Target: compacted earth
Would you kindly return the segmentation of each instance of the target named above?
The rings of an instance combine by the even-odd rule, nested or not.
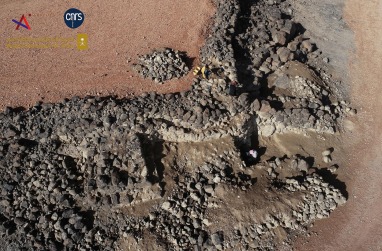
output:
[[[313,224],[345,206],[349,196],[346,185],[336,176],[342,154],[341,133],[349,128],[349,120],[358,113],[349,102],[341,79],[333,76],[333,67],[329,65],[330,59],[314,39],[314,31],[308,32],[295,16],[298,11],[289,1],[273,1],[215,0],[213,4],[216,12],[208,30],[204,46],[200,48],[200,61],[220,73],[211,75],[210,79],[195,77],[189,90],[166,94],[148,92],[130,99],[94,96],[74,97],[59,103],[38,103],[24,112],[8,107],[0,115],[0,249],[5,250],[292,250],[296,239],[310,236]],[[187,56],[173,48],[160,48],[147,52],[133,63],[137,74],[156,81],[158,85],[180,77],[191,70],[186,66]],[[248,155],[250,150],[256,150],[257,156]],[[237,82],[233,94],[231,82]]]

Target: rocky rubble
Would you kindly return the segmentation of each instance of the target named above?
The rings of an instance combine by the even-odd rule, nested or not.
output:
[[[217,8],[213,26],[211,28],[210,34],[200,52],[203,63],[210,63],[222,66],[225,70],[227,76],[232,80],[236,80],[236,67],[235,62],[236,62],[232,43],[234,38],[237,20],[240,9],[239,2],[240,1],[234,0],[225,1],[215,0],[216,10]]]
[[[135,205],[162,198],[164,188],[161,182],[160,172],[146,151],[150,144],[164,139],[182,142],[217,139],[230,135],[242,135],[242,129],[232,123],[240,122],[241,118],[236,109],[243,109],[238,106],[233,109],[234,102],[232,98],[216,93],[203,94],[204,89],[196,86],[190,93],[160,95],[152,93],[130,100],[117,100],[113,98],[97,98],[89,97],[84,99],[74,98],[59,104],[38,104],[29,111],[18,113],[8,109],[6,113],[0,115],[2,122],[1,127],[2,151],[1,170],[2,175],[1,211],[2,227],[8,230],[3,233],[3,240],[10,244],[28,248],[50,247],[91,250],[112,248],[119,236],[106,227],[100,213],[106,210],[116,210],[120,207]],[[139,232],[142,226],[133,227],[128,223],[119,225],[134,232]],[[218,97],[228,102],[219,101]],[[67,221],[73,217],[72,223]],[[223,178],[216,177],[215,181]]]
[[[343,192],[325,180],[305,158],[297,156],[260,160],[247,167],[241,148],[250,144],[253,136],[271,137],[275,134],[290,132],[299,133],[334,133],[340,129],[341,119],[353,110],[331,90],[330,81],[324,81],[306,66],[311,58],[320,56],[313,42],[306,38],[291,17],[291,12],[285,1],[260,1],[252,4],[249,12],[243,10],[243,2],[216,0],[217,11],[211,33],[201,51],[202,61],[225,69],[224,73],[229,79],[252,80],[242,82],[237,96],[226,95],[227,85],[224,79],[194,80],[191,90],[172,94],[147,93],[132,99],[118,99],[114,97],[77,97],[55,104],[37,104],[28,111],[17,112],[10,108],[0,115],[0,246],[7,250],[124,250],[127,240],[136,240],[135,250],[145,250],[150,239],[158,250],[276,250],[283,245],[288,245],[293,235],[304,231],[314,220],[326,217],[339,206],[347,202]],[[188,72],[183,56],[169,48],[142,57],[135,70],[159,83]],[[237,193],[248,199],[246,207],[237,209],[233,204],[225,208],[227,190],[233,191],[232,201],[242,202]],[[246,216],[246,221],[234,220],[221,214],[216,221],[210,218],[214,209]],[[254,214],[259,198],[268,203],[270,209]],[[239,31],[238,18],[248,22],[245,31]],[[203,150],[198,152],[190,144],[201,144]],[[218,223],[228,219],[232,221],[219,228]],[[140,214],[131,213],[135,207],[139,208]],[[239,56],[243,50],[247,55],[244,59]],[[328,159],[331,153],[322,155]],[[171,163],[164,160],[173,157]],[[182,144],[186,150],[179,151]]]
[[[280,94],[267,100],[262,101],[262,109],[258,112],[257,123],[259,127],[259,133],[267,138],[275,133],[283,133],[290,132],[303,133],[309,131],[332,134],[338,131],[338,121],[352,111],[348,103],[344,101],[330,103],[329,99],[335,97],[327,86],[323,85],[318,76],[303,64],[297,62],[293,62],[280,67],[270,78],[273,83],[268,86]],[[284,109],[273,109],[271,103],[282,103]],[[291,68],[298,68],[300,76],[296,73],[290,72]]]
[[[239,177],[238,175],[211,165],[205,165],[191,177],[189,174],[182,177],[177,177],[179,184],[178,189],[174,190],[172,195],[161,206],[161,210],[156,212],[156,216],[152,217],[153,231],[175,246],[179,246],[182,249],[187,249],[193,246],[197,250],[205,248],[222,250],[224,245],[222,233],[213,233],[209,234],[204,228],[210,224],[204,215],[206,210],[209,205],[209,198],[215,194],[214,190],[219,184],[226,183],[238,187],[250,187],[254,182],[247,176]]]
[[[286,187],[287,190],[292,191],[301,190],[310,192],[305,195],[302,203],[298,206],[298,210],[293,211],[293,216],[297,218],[297,221],[307,223],[305,222],[310,222],[316,219],[320,219],[329,217],[330,213],[339,206],[343,205],[346,201],[346,199],[339,190],[334,188],[327,183],[324,182],[321,176],[315,174],[312,176],[307,176],[303,182],[299,182],[295,179],[287,179],[286,182],[288,184]]]
[[[168,80],[175,78],[179,78],[185,75],[189,72],[189,68],[186,64],[186,56],[185,54],[175,50],[175,51],[169,48],[166,48],[161,50],[157,50],[149,54],[145,55],[139,57],[139,63],[133,65],[133,69],[144,78],[149,78],[157,83],[162,83]]]

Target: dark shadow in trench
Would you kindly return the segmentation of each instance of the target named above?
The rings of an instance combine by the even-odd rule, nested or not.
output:
[[[163,148],[164,141],[150,139],[145,135],[141,134],[137,136],[139,137],[141,143],[142,155],[145,161],[148,171],[148,180],[152,183],[160,183],[161,187],[164,187],[165,183],[163,181],[164,172],[165,168],[161,161],[163,157],[166,157],[163,153],[164,147]]]
[[[239,0],[240,10],[238,14],[238,18],[236,22],[235,31],[232,43],[233,47],[234,55],[236,62],[237,79],[239,83],[243,85],[243,91],[249,90],[247,89],[252,86],[255,80],[252,69],[252,60],[249,48],[239,40],[239,36],[246,33],[247,29],[250,27],[251,13],[251,7],[258,1],[254,0]]]

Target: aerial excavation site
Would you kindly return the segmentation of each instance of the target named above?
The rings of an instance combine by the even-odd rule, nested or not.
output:
[[[378,0],[176,0],[54,1],[2,0],[0,7],[0,251],[34,250],[125,251],[214,251],[227,250],[290,251],[382,251],[382,112],[382,1]]]

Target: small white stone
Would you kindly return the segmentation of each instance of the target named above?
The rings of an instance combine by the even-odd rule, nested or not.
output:
[[[331,152],[331,151],[332,150],[328,149],[322,152],[322,156],[330,156]]]
[[[167,201],[163,203],[161,207],[163,208],[161,209],[168,210],[171,208],[171,203],[168,201]]]
[[[324,163],[330,163],[332,160],[330,156],[324,156],[323,159]]]

